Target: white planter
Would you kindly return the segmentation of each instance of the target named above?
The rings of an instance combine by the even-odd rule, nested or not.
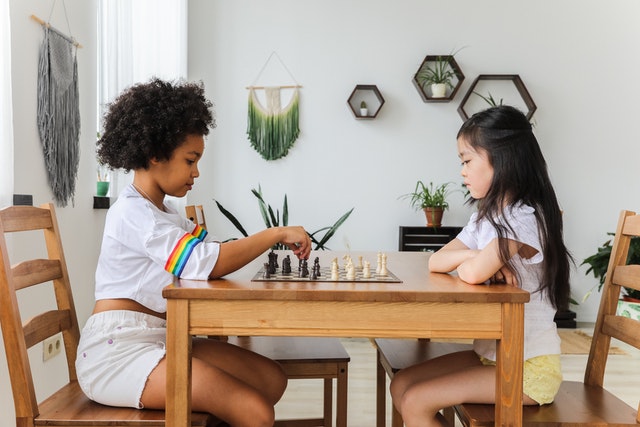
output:
[[[368,116],[368,109],[366,108],[360,108],[360,114],[363,118],[364,117]]]
[[[441,98],[445,97],[446,93],[447,85],[444,83],[439,83],[435,84],[432,84],[431,87],[432,97],[435,98]]]

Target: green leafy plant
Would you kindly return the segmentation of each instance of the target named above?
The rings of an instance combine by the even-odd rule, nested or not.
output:
[[[367,107],[367,105],[365,101],[363,100],[360,104],[360,108],[362,109],[366,109]]]
[[[612,249],[610,238],[598,248],[596,253],[584,259],[581,265],[590,265],[585,274],[593,273],[594,277],[600,279],[596,290],[600,292],[606,279],[606,275]],[[631,237],[627,261],[628,264],[640,264],[640,238],[636,237]],[[630,288],[623,288],[627,296],[640,299],[640,291]],[[594,286],[584,297],[583,301],[590,295],[595,288]],[[615,233],[608,232],[607,235],[614,236]]]
[[[421,180],[418,180],[413,192],[404,195],[401,197],[409,199],[411,206],[417,210],[427,208],[441,208],[444,210],[448,209],[449,205],[447,199],[452,191],[448,187],[453,184],[450,182],[435,186],[431,181],[427,187]]]
[[[289,213],[287,196],[285,193],[282,210],[282,218],[278,209],[274,210],[264,199],[260,185],[257,190],[251,189],[252,194],[258,199],[258,204],[261,215],[267,228],[282,226],[287,226]],[[331,226],[323,227],[312,233],[307,232],[312,242],[315,246],[314,250],[323,250],[330,249],[325,245],[333,236],[337,230],[346,220],[350,215],[354,208],[352,208],[344,214]],[[214,200],[219,210],[236,228],[245,238],[249,235],[235,216],[226,209],[216,200]],[[287,249],[283,244],[277,244],[272,249]],[[324,232],[321,238],[318,234]]]
[[[453,55],[437,56],[435,61],[430,66],[428,62],[417,72],[416,77],[417,82],[423,87],[433,84],[446,84],[451,89],[453,89],[452,79],[457,77],[456,72],[450,67],[449,60],[454,57]]]
[[[472,92],[481,98],[488,104],[492,107],[495,107],[503,105],[503,98],[502,98],[498,101],[495,100],[490,92],[489,91],[488,96],[483,96],[483,95],[479,93],[474,91],[475,92]]]

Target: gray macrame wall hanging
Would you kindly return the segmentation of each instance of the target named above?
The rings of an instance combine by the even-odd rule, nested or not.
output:
[[[300,133],[299,124],[299,90],[301,86],[297,84],[281,86],[255,86],[255,80],[253,85],[249,87],[248,114],[247,134],[253,148],[266,160],[274,160],[284,157],[297,139]],[[282,89],[293,89],[293,93],[289,102],[283,109],[281,105],[281,95]],[[293,77],[277,54],[273,52],[269,57],[257,77],[256,82],[272,58],[276,57],[294,81]],[[257,95],[256,90],[264,90],[266,106],[261,103]]]
[[[74,200],[75,188],[80,154],[79,145],[80,119],[76,51],[79,46],[72,37],[67,36],[36,17],[31,17],[41,23],[44,31],[44,37],[40,48],[37,90],[37,124],[43,152],[48,181],[56,204],[63,207]]]

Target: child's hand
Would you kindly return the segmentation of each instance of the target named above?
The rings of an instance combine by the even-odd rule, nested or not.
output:
[[[495,284],[505,284],[511,286],[517,287],[518,285],[517,279],[513,273],[504,265],[499,271],[494,274],[490,280],[490,283]]]
[[[311,251],[311,240],[308,234],[304,228],[299,226],[289,226],[287,227],[282,227],[285,232],[285,237],[279,242],[290,248],[299,259],[308,259]]]

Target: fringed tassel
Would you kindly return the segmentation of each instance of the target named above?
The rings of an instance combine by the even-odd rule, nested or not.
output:
[[[299,98],[297,88],[288,107],[278,113],[272,113],[261,107],[256,97],[254,89],[250,89],[248,108],[248,120],[247,133],[252,147],[266,160],[275,160],[286,156],[298,137],[300,132],[299,125]]]
[[[67,40],[45,27],[45,36],[40,50],[39,61],[37,123],[44,156],[48,180],[54,199],[59,206],[66,206],[69,201],[73,202],[80,155],[79,144],[80,123],[77,66],[77,61],[71,50],[71,45]]]

